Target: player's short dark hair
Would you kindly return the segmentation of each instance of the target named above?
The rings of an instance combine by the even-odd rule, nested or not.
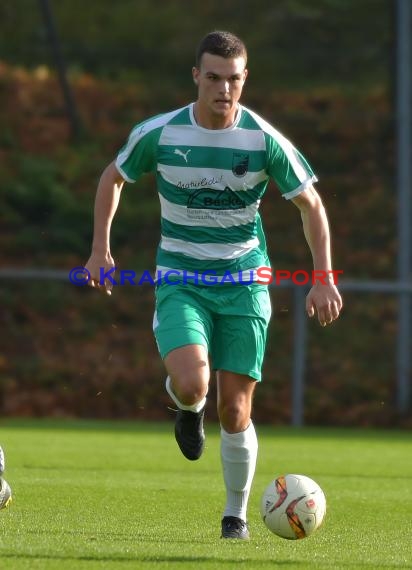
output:
[[[230,58],[244,57],[246,63],[247,59],[247,51],[244,42],[238,37],[231,32],[223,31],[213,31],[215,32],[208,33],[200,42],[196,51],[196,67],[200,68],[201,59],[204,53],[209,53],[213,55],[217,55],[227,59]]]

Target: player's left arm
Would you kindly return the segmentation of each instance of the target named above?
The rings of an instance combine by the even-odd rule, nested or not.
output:
[[[341,296],[334,282],[334,276],[332,272],[331,247],[329,225],[325,209],[321,199],[312,185],[291,200],[300,209],[304,234],[312,255],[314,271],[323,271],[326,278],[316,280],[306,298],[306,309],[309,316],[313,317],[316,311],[320,325],[325,326],[338,318],[343,304]]]

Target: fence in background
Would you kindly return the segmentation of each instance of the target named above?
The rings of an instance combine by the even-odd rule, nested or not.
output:
[[[395,294],[398,296],[398,304],[399,308],[398,315],[397,354],[397,411],[404,416],[410,411],[411,403],[411,365],[410,356],[412,339],[410,333],[410,321],[411,315],[404,315],[401,311],[405,296],[410,304],[412,292],[412,282],[380,281],[351,281],[339,280],[339,288],[340,292],[349,291],[369,292]],[[305,312],[305,296],[307,291],[304,287],[294,286],[294,336],[292,386],[292,425],[301,427],[304,423],[304,403],[307,333],[307,320]],[[408,322],[406,327],[401,325],[406,319]],[[405,331],[410,334],[405,336]]]

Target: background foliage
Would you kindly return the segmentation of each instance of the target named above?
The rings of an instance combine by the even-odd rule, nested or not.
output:
[[[182,105],[196,97],[190,74],[197,40],[211,29],[226,28],[240,34],[249,46],[249,75],[243,102],[256,110],[296,143],[315,168],[332,227],[335,267],[344,270],[346,278],[391,279],[395,277],[396,255],[393,88],[393,3],[388,0],[310,0],[190,2],[178,1],[51,1],[81,125],[80,135],[73,139],[41,12],[35,0],[18,0],[0,5],[0,124],[1,266],[67,269],[83,264],[88,258],[91,239],[94,192],[101,170],[115,155],[133,125],[146,117]],[[1,281],[0,286],[1,327],[5,333],[0,350],[0,412],[4,415],[70,415],[101,417],[166,417],[168,401],[162,388],[164,373],[151,332],[153,292],[150,288],[121,288],[109,299],[65,282]],[[348,425],[408,425],[408,420],[398,418],[395,408],[395,361],[396,303],[389,295],[345,294],[345,309],[339,323],[325,330],[310,322],[307,371],[306,422]],[[112,250],[120,267],[137,270],[152,269],[159,233],[159,210],[153,180],[149,177],[126,187],[112,233]],[[265,380],[258,390],[255,414],[260,421],[289,423],[293,307],[290,291],[273,291],[274,313],[265,368]],[[274,267],[285,269],[312,268],[297,210],[280,198],[273,184],[263,200],[262,212]]]

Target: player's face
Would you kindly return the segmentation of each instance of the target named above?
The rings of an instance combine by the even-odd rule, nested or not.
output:
[[[196,118],[201,125],[207,128],[225,128],[231,125],[235,118],[238,104],[247,75],[245,67],[245,61],[243,57],[227,59],[216,55],[206,53],[202,56],[200,68],[193,68],[193,78],[198,87],[198,99],[195,106]]]

